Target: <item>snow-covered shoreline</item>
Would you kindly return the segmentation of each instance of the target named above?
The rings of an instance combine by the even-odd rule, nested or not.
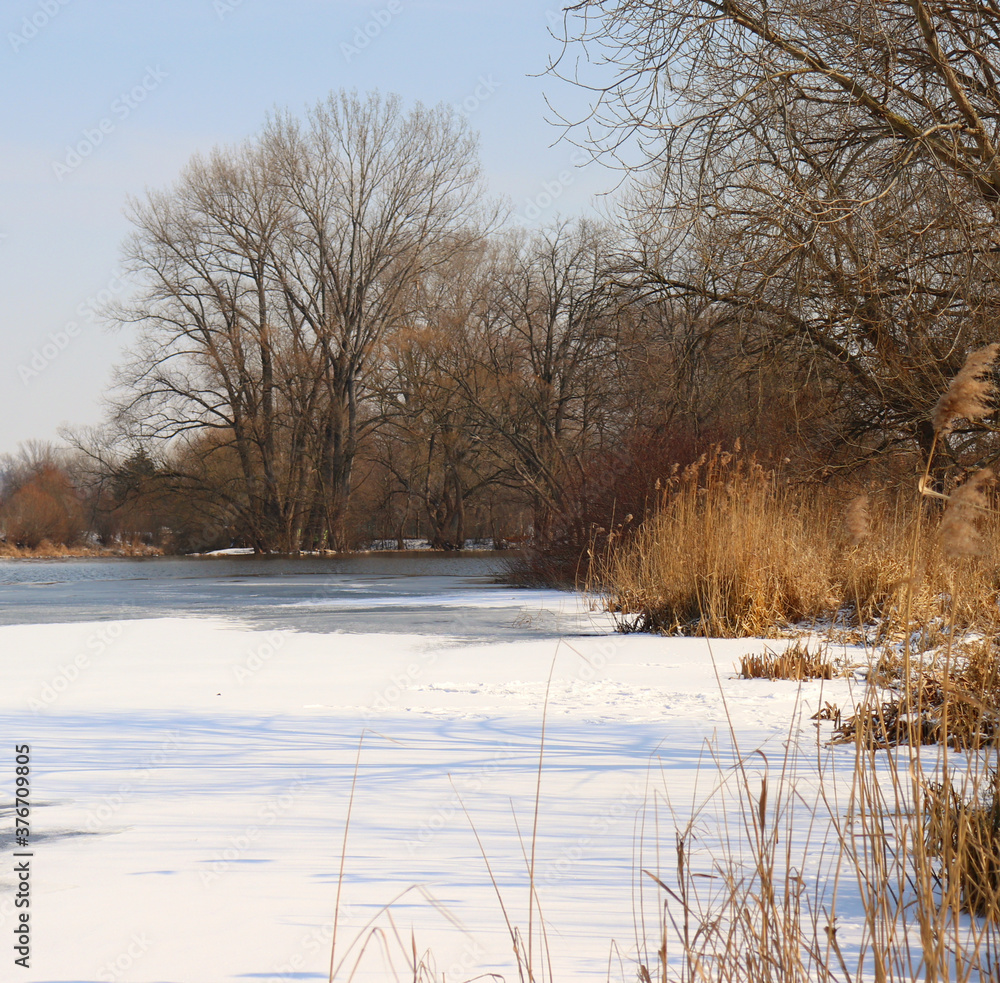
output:
[[[389,931],[383,906],[402,894],[391,915],[409,945],[410,930],[451,980],[490,970],[517,978],[503,918],[464,808],[475,825],[514,922],[527,926],[528,881],[519,837],[530,837],[546,687],[549,691],[537,839],[536,882],[557,978],[605,978],[612,939],[625,954],[636,951],[635,870],[672,846],[672,821],[661,815],[657,837],[645,812],[666,793],[681,814],[707,795],[718,776],[709,748],[731,764],[730,725],[746,753],[764,745],[780,758],[790,733],[815,755],[816,727],[808,718],[825,703],[849,700],[847,681],[794,683],[737,680],[733,669],[742,653],[761,649],[763,642],[623,636],[573,594],[512,590],[455,580],[449,613],[492,618],[482,636],[416,632],[267,630],[228,618],[174,617],[0,626],[0,699],[8,742],[32,745],[34,859],[32,969],[18,976],[28,981],[171,981],[326,979],[343,831],[356,757],[359,763],[345,868],[338,949],[373,921]],[[384,580],[359,586],[359,603],[374,612],[401,601]],[[11,927],[11,874],[0,871],[0,931]],[[383,963],[370,951],[355,979],[386,979]],[[411,604],[435,599],[416,579],[407,583]],[[509,641],[496,635],[497,612],[512,625]],[[655,951],[655,920],[646,926],[647,944]]]

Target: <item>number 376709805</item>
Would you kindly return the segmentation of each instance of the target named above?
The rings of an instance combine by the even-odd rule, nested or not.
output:
[[[16,756],[15,771],[15,812],[16,834],[19,840],[29,835],[30,825],[30,745],[19,745],[15,747]]]

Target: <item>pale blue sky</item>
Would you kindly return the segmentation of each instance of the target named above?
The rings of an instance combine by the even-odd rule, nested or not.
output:
[[[493,191],[510,197],[515,214],[529,213],[537,225],[592,208],[595,193],[615,186],[617,175],[596,165],[573,168],[581,153],[566,142],[552,146],[560,131],[546,122],[545,94],[567,114],[584,110],[583,94],[551,77],[535,78],[558,49],[547,28],[561,22],[558,0],[368,0],[141,0],[6,0],[0,13],[0,81],[5,96],[0,171],[0,454],[28,439],[55,439],[59,425],[95,425],[102,416],[100,401],[125,338],[107,333],[88,312],[101,291],[122,289],[116,278],[119,244],[129,229],[121,211],[126,196],[171,183],[191,154],[255,134],[269,109],[278,106],[300,111],[334,89],[351,88],[399,93],[408,101],[464,105],[481,136],[483,166]],[[568,170],[572,176],[551,205],[546,194]],[[82,141],[93,148],[84,159],[68,152]],[[373,39],[362,49],[352,42],[367,27]]]

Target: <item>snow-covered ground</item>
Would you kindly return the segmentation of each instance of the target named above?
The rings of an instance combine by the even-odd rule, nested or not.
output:
[[[699,823],[700,845],[708,854],[725,834],[725,806],[710,793],[734,760],[730,725],[745,755],[761,747],[775,772],[788,746],[800,746],[805,763],[821,757],[833,776],[850,774],[852,751],[820,751],[811,715],[826,702],[847,706],[849,683],[738,681],[733,670],[741,654],[777,643],[623,636],[579,597],[555,591],[516,590],[461,576],[360,576],[230,578],[220,571],[163,586],[163,611],[110,606],[102,618],[83,595],[109,599],[114,591],[96,580],[47,588],[42,581],[22,588],[43,600],[71,589],[84,598],[70,623],[8,623],[0,628],[0,695],[7,764],[0,763],[0,926],[9,966],[15,921],[12,799],[15,744],[31,746],[31,962],[9,977],[29,983],[114,980],[171,983],[326,979],[339,880],[337,956],[340,980],[349,978],[363,941],[369,941],[355,979],[390,979],[383,950],[406,979],[404,949],[432,950],[438,978],[459,981],[489,970],[517,980],[505,918],[487,870],[487,859],[511,921],[528,941],[528,881],[539,758],[542,764],[535,847],[535,880],[555,979],[634,979],[637,947],[651,958],[659,944],[657,888],[639,874],[640,865],[668,875],[674,865],[674,830],[710,799]],[[354,775],[356,780],[342,879],[341,849]],[[809,766],[801,765],[803,801],[808,800]],[[530,941],[538,965],[540,945],[537,920]],[[118,583],[122,603],[135,584]]]

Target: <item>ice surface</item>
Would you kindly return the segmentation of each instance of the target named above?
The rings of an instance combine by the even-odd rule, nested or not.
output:
[[[556,591],[517,591],[458,574],[404,576],[383,570],[249,574],[241,567],[218,567],[209,575],[159,577],[148,564],[145,581],[93,576],[51,584],[21,582],[18,597],[41,596],[22,608],[6,597],[0,637],[0,704],[7,743],[31,743],[34,840],[32,968],[16,977],[29,983],[108,980],[185,983],[326,978],[347,802],[358,763],[342,890],[338,948],[342,955],[371,922],[433,951],[438,973],[458,981],[488,970],[517,979],[504,920],[469,821],[478,832],[512,920],[527,934],[528,882],[524,852],[530,844],[545,695],[548,702],[536,844],[536,882],[557,979],[605,979],[613,939],[628,967],[612,976],[633,979],[637,940],[653,953],[658,945],[655,891],[642,926],[638,866],[671,867],[674,831],[668,804],[684,823],[733,761],[730,725],[746,752],[761,747],[777,763],[791,734],[815,755],[815,729],[807,717],[826,700],[847,701],[847,682],[752,683],[731,678],[739,655],[764,643],[624,636],[580,597]],[[0,868],[0,932],[12,927],[11,871]],[[373,943],[354,979],[392,979]],[[131,606],[124,595],[138,583],[146,585]]]

